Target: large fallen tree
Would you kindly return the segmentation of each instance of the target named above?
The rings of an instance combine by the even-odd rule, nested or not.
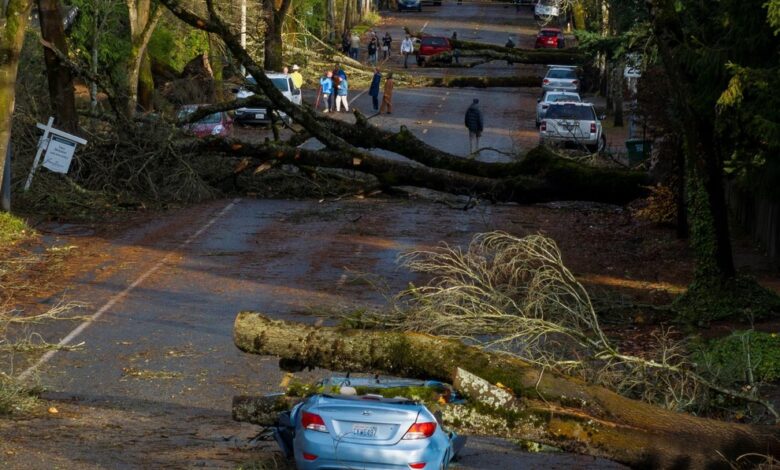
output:
[[[384,373],[414,378],[450,381],[471,400],[472,406],[449,410],[449,419],[458,427],[472,432],[506,436],[549,444],[571,451],[606,457],[639,468],[728,468],[728,461],[752,453],[774,456],[780,455],[780,426],[752,426],[722,422],[674,412],[621,396],[604,388],[591,385],[580,380],[540,369],[511,356],[492,353],[454,341],[423,334],[313,326],[274,320],[257,313],[243,312],[237,316],[234,327],[234,342],[241,350],[249,353],[278,356],[282,367],[289,370],[320,367],[335,371]],[[255,413],[260,422],[268,414]],[[501,383],[503,393],[493,385]]]
[[[308,105],[298,106],[285,99],[249,54],[241,46],[227,24],[219,17],[211,2],[205,2],[210,16],[201,17],[187,10],[177,0],[162,0],[172,13],[190,25],[220,36],[230,51],[256,80],[255,91],[305,129],[297,140],[314,136],[328,148],[327,152],[307,152],[282,148],[274,150],[277,154],[300,159],[305,156],[311,164],[341,168],[354,168],[353,162],[360,162],[361,170],[376,175],[384,185],[414,184],[442,191],[473,195],[478,194],[497,200],[528,202],[555,199],[581,199],[622,204],[641,195],[645,177],[640,174],[613,170],[594,169],[570,160],[527,157],[518,163],[494,165],[467,159],[441,151],[419,140],[410,131],[403,129],[397,133],[384,131],[368,124],[367,120],[356,112],[357,124],[350,124],[319,115]],[[424,169],[380,161],[365,149],[379,148],[400,154],[429,168]],[[257,151],[254,155],[242,154],[261,160],[267,160],[266,148],[255,148],[251,143],[222,147],[229,153],[240,147],[244,153],[252,149]],[[535,59],[540,56],[532,51],[517,51]]]

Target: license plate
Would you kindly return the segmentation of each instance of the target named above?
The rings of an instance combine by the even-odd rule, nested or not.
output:
[[[255,119],[265,119],[265,114],[255,114]]]
[[[354,436],[366,438],[374,438],[377,432],[377,427],[373,426],[358,424],[354,424],[352,428],[352,432]]]

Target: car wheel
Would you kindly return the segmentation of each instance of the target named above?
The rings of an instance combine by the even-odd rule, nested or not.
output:
[[[604,134],[602,134],[600,138],[599,142],[597,145],[597,150],[600,154],[606,150],[607,144],[606,138]]]
[[[418,7],[417,11],[420,12],[422,11],[422,8],[420,7]]]

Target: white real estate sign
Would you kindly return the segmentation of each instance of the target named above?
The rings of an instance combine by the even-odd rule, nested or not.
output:
[[[43,166],[52,171],[64,174],[67,173],[75,151],[77,144],[86,145],[87,141],[79,137],[54,128],[53,126],[54,118],[50,117],[47,124],[37,123],[37,127],[44,131],[43,135],[39,140],[37,152],[24,187],[24,192],[30,189],[34,174],[39,164],[42,153],[46,149],[46,153],[44,157]]]
[[[67,173],[76,149],[77,142],[72,141],[57,135],[52,135],[50,140],[44,157],[43,166],[54,172],[65,174]]]

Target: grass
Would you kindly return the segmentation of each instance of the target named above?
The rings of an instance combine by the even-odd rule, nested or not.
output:
[[[3,246],[16,243],[31,237],[35,232],[27,225],[25,221],[9,213],[4,212],[0,212],[0,246]]]
[[[38,399],[35,392],[24,386],[11,377],[0,372],[0,416],[29,412],[39,404]]]

